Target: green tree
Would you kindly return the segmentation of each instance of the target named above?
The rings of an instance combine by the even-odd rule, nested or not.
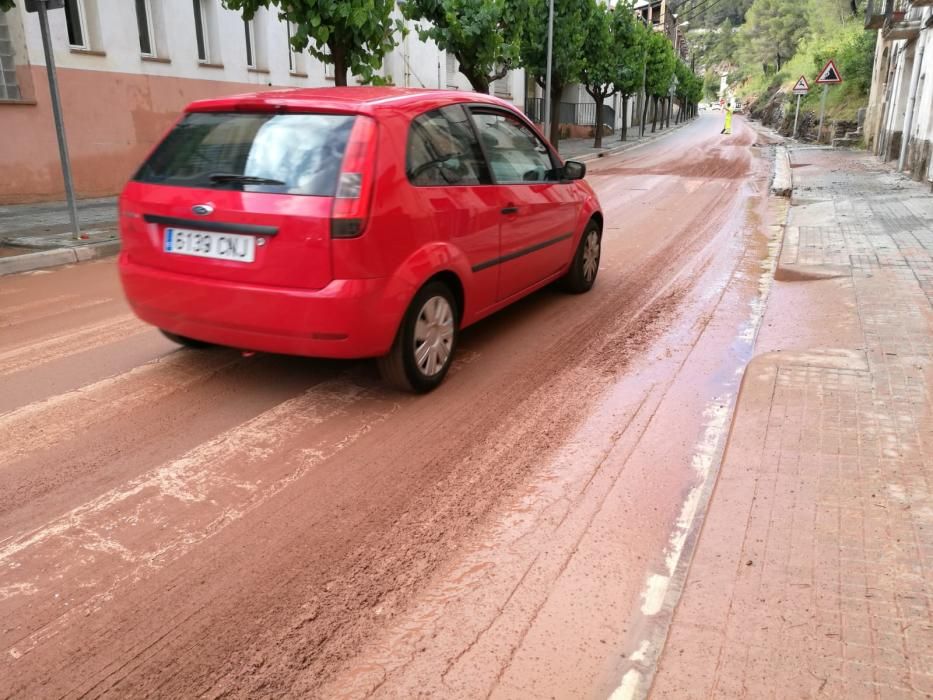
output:
[[[746,16],[746,22],[739,32],[745,54],[750,60],[761,64],[767,74],[767,66],[773,66],[778,73],[786,61],[793,56],[800,41],[808,31],[808,13],[799,3],[786,0],[754,0]]]
[[[646,69],[646,89],[647,95],[653,98],[654,107],[653,116],[652,133],[656,132],[659,109],[659,104],[668,97],[676,61],[672,45],[665,35],[659,32],[652,32],[648,39]],[[647,110],[647,100],[643,120]]]
[[[488,93],[492,82],[505,76],[518,62],[521,37],[527,12],[527,0],[410,0],[401,7],[407,19],[425,22],[417,29],[421,40],[433,40],[440,49],[453,54],[458,61],[459,69],[477,92]]]
[[[617,65],[618,57],[613,43],[611,13],[610,9],[596,0],[587,0],[587,15],[585,23],[586,36],[584,58],[580,73],[580,81],[589,95],[593,98],[596,107],[594,147],[599,148],[602,144],[602,113],[605,100],[616,92],[615,80],[618,74]]]
[[[703,91],[703,96],[706,100],[711,102],[717,98],[720,85],[720,77],[718,73],[712,70],[706,70],[702,87]]]
[[[644,85],[646,53],[650,30],[636,18],[630,4],[626,2],[621,2],[616,5],[612,19],[612,32],[617,62],[617,74],[615,78],[615,84],[622,98],[622,111],[623,117],[621,133],[621,140],[627,140],[627,125],[628,105],[630,98],[639,92]]]
[[[556,146],[559,140],[560,102],[564,87],[579,80],[584,61],[583,57],[586,37],[585,24],[588,0],[560,0],[554,3],[553,46],[551,88],[550,141]],[[538,85],[544,88],[547,64],[548,24],[548,0],[529,0],[527,30],[523,33],[520,53],[522,65],[533,75]]]
[[[402,30],[401,24],[390,17],[395,4],[393,0],[221,0],[227,8],[243,12],[243,18],[250,21],[260,7],[276,8],[280,19],[291,23],[296,27],[290,43],[295,51],[308,50],[316,59],[334,66],[335,85],[347,86],[347,72],[351,71],[365,82],[372,81],[385,56],[395,45],[395,33]]]
[[[15,4],[14,0],[0,0],[0,11],[7,11],[13,8]]]

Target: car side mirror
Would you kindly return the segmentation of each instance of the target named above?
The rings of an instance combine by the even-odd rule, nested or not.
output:
[[[568,180],[579,180],[584,178],[586,174],[586,164],[577,161],[567,160],[563,167],[563,179]]]

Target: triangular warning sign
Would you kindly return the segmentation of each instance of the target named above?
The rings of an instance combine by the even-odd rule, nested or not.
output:
[[[815,82],[818,84],[834,84],[841,83],[842,79],[837,68],[833,60],[830,60],[822,70]]]
[[[794,87],[792,91],[795,94],[807,94],[810,88],[807,80],[805,76],[801,76],[798,80]]]

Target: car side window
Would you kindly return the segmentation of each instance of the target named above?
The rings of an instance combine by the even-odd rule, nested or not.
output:
[[[459,104],[427,112],[414,119],[411,125],[407,149],[407,173],[409,181],[416,186],[463,186],[484,184],[489,181],[483,156],[471,124],[465,111]]]
[[[477,108],[472,111],[473,117],[495,181],[499,184],[524,184],[557,180],[556,173],[549,150],[537,135],[517,118],[498,111],[487,111]]]

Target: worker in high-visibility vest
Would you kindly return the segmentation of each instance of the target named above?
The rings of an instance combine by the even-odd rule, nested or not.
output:
[[[731,99],[725,106],[725,117],[724,126],[720,134],[731,134],[732,119],[734,110],[734,104]]]

